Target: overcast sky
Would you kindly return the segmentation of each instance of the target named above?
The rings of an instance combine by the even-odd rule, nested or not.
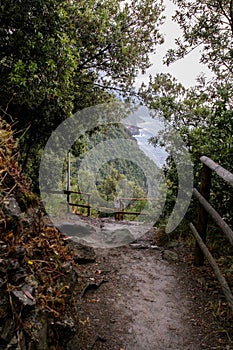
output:
[[[199,61],[200,56],[199,49],[197,49],[192,52],[185,58],[174,63],[168,67],[162,64],[163,57],[168,49],[175,48],[174,39],[180,36],[181,32],[178,25],[171,18],[175,11],[175,7],[173,3],[169,0],[164,0],[166,7],[165,16],[166,14],[166,19],[164,24],[161,29],[165,36],[165,44],[158,46],[157,51],[155,55],[151,55],[151,61],[154,65],[149,69],[148,69],[145,75],[141,75],[137,78],[136,85],[140,86],[142,82],[148,83],[148,77],[151,73],[152,76],[159,72],[169,73],[173,75],[180,82],[186,87],[194,86],[195,80],[198,75],[203,72],[207,77],[211,77],[211,74],[207,66],[200,64]]]

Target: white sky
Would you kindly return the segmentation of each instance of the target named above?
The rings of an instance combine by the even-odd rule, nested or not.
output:
[[[154,65],[148,69],[145,75],[139,75],[136,81],[136,86],[139,87],[142,82],[147,83],[148,81],[148,77],[151,73],[152,76],[158,73],[170,73],[180,82],[186,87],[193,86],[198,75],[204,73],[207,77],[211,77],[211,73],[207,66],[200,64],[199,61],[200,56],[199,49],[192,51],[189,55],[182,59],[172,64],[168,67],[162,63],[163,59],[166,53],[169,48],[174,48],[175,46],[174,39],[182,35],[180,30],[178,24],[173,21],[171,17],[172,17],[175,11],[175,5],[169,0],[164,0],[166,8],[165,13],[166,18],[164,24],[160,29],[164,35],[165,43],[157,47],[156,54],[151,55],[151,63]]]

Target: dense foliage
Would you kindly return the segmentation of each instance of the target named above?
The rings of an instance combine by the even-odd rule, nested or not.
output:
[[[22,174],[22,170],[18,162],[18,158],[19,156],[18,151],[17,144],[14,138],[11,126],[3,120],[3,119],[0,115],[0,197],[1,201],[0,208],[0,226],[7,228],[7,221],[5,220],[4,205],[4,200],[9,196],[13,194],[17,200],[21,210],[25,211],[27,207],[37,202],[36,197],[32,194],[30,190],[27,182],[25,178]]]
[[[209,81],[202,75],[198,77],[196,86],[186,89],[170,75],[158,74],[150,80],[149,87],[142,87],[141,94],[144,101],[161,115],[180,132],[190,152],[194,165],[194,173],[197,187],[200,176],[200,156],[204,155],[208,156],[229,170],[233,171],[232,135],[233,131],[233,93],[232,88],[233,76],[232,72],[233,58],[232,54],[233,34],[233,4],[231,0],[209,1],[180,1],[172,1],[178,6],[174,17],[182,31],[182,37],[176,40],[177,48],[168,51],[165,60],[169,65],[176,60],[181,59],[191,51],[198,47],[201,53],[201,62],[207,64],[213,73],[213,78]],[[228,222],[233,223],[231,214],[229,210],[233,194],[229,185],[214,177],[213,182],[211,200],[215,207]],[[168,178],[168,184],[172,191],[176,193],[176,172],[172,166]],[[161,135],[159,142],[163,143],[165,135]],[[167,207],[173,207],[175,195],[172,202]],[[196,213],[191,206],[190,214]],[[172,198],[170,195],[170,203]]]
[[[119,145],[115,152],[120,155],[119,158],[111,154],[112,150],[105,150],[104,154],[104,158],[110,156],[110,160],[101,163],[101,152],[98,153],[98,160],[93,160],[91,167],[96,161],[100,167],[95,177],[95,187],[90,190],[89,180],[92,184],[92,171],[87,169],[83,170],[79,168],[82,163],[82,161],[88,152],[100,143],[110,140],[118,140],[125,139],[129,140],[136,145],[136,140],[130,135],[125,127],[121,123],[99,127],[90,134],[86,134],[73,145],[71,155],[71,190],[76,191],[84,190],[79,188],[79,176],[85,177],[85,185],[86,191],[90,193],[92,197],[97,196],[97,191],[103,200],[110,203],[110,214],[114,208],[114,199],[118,197],[119,199],[127,197],[134,198],[145,198],[147,191],[146,177],[142,169],[136,164],[137,154],[129,154],[132,161],[121,157],[122,147],[120,141],[118,143]],[[127,201],[127,209],[131,211],[139,211],[144,208],[145,200],[131,202],[131,206]],[[87,197],[84,195],[76,195],[72,194],[72,203],[76,202],[87,203]],[[101,211],[92,209],[92,215],[101,215]],[[87,210],[78,208],[77,211],[85,212]],[[139,154],[143,158],[143,152]],[[122,206],[124,204],[122,199]]]
[[[151,0],[138,0],[129,4],[124,1],[105,0],[101,1],[92,0],[70,1],[45,0],[36,1],[26,0],[20,1],[9,0],[0,2],[0,107],[6,120],[13,120],[15,129],[20,140],[22,161],[23,166],[36,181],[35,170],[30,171],[30,167],[39,162],[40,152],[51,133],[61,122],[75,111],[84,107],[107,101],[111,98],[109,94],[112,88],[129,92],[139,70],[144,71],[149,65],[149,53],[154,52],[156,45],[162,41],[158,29],[161,19],[162,6],[160,2],[155,2]]]

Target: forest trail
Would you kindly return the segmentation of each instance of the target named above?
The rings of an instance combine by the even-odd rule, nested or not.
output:
[[[215,341],[211,333],[204,326],[212,320],[200,317],[201,306],[194,305],[193,288],[190,277],[185,270],[181,268],[179,263],[164,259],[164,253],[156,244],[155,234],[153,230],[148,233],[135,244],[109,249],[96,249],[97,259],[95,263],[83,266],[82,275],[80,280],[78,294],[82,296],[77,300],[77,308],[79,315],[80,328],[81,350],[163,350],[187,350],[210,349],[221,349],[210,344]]]

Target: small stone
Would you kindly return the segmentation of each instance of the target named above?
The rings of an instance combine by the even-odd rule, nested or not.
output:
[[[17,217],[17,218],[20,217],[21,211],[18,203],[14,195],[12,194],[11,194],[4,200],[4,204],[7,209],[10,213],[11,215]]]
[[[106,241],[109,245],[110,243],[114,245],[117,244],[127,244],[131,242],[135,239],[129,230],[125,228],[121,228],[123,229],[119,229],[112,231],[107,231],[105,232],[107,237],[106,240]]]
[[[25,284],[22,286],[22,290],[29,298],[34,299],[32,296],[32,295],[34,291],[34,289],[31,285]]]
[[[72,246],[74,246],[73,251],[75,255],[74,257],[74,261],[77,263],[82,264],[95,262],[96,258],[96,255],[94,249],[91,247],[85,246],[79,243],[76,243],[72,242]]]
[[[151,245],[150,248],[155,250],[159,250],[160,249],[159,246],[155,245]]]
[[[150,248],[150,245],[146,243],[131,243],[130,246],[131,248],[136,249],[146,249]]]
[[[178,241],[172,241],[168,243],[167,246],[168,249],[172,249],[179,248],[185,245],[183,244],[185,243]]]
[[[96,232],[94,227],[85,223],[77,221],[78,222],[73,223],[67,222],[62,222],[58,224],[56,224],[57,229],[64,234],[69,236],[73,236],[79,238],[85,237],[90,235]]]
[[[16,299],[20,304],[24,306],[28,306],[30,307],[35,306],[36,302],[36,300],[31,298],[28,296],[26,295],[28,294],[21,290],[13,290],[12,293]]]
[[[178,254],[174,252],[169,250],[165,250],[162,255],[163,258],[169,261],[178,261],[179,257]]]

